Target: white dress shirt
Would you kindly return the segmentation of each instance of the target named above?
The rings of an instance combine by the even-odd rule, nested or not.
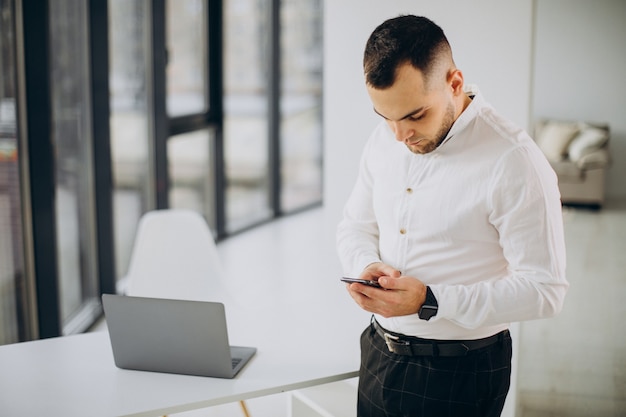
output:
[[[453,125],[444,142],[433,152],[423,155],[410,153],[405,144],[397,141],[386,122],[382,121],[373,132],[364,149],[357,181],[344,209],[344,216],[337,229],[338,252],[346,276],[359,276],[367,265],[381,261],[429,285],[438,301],[438,314],[429,321],[421,320],[417,314],[389,318],[375,317],[388,330],[424,338],[461,340],[487,337],[507,328],[510,322],[549,317],[560,311],[568,286],[565,276],[565,249],[561,205],[556,176],[546,159],[528,134],[500,116],[484,100],[478,91],[472,91],[473,100]]]

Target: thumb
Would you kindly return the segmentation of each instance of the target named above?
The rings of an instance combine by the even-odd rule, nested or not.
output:
[[[379,284],[384,288],[387,289],[395,289],[399,282],[397,279],[401,276],[399,272],[398,274],[390,275],[383,276],[378,279]]]
[[[394,268],[388,265],[384,265],[386,266],[380,270],[384,274],[378,278],[378,281],[383,288],[389,289],[393,289],[396,284],[396,279],[401,276],[401,272]]]

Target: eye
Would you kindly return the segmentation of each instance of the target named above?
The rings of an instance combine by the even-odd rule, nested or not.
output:
[[[424,118],[425,117],[425,113],[423,113],[418,116],[411,116],[407,119],[410,121],[418,121]]]

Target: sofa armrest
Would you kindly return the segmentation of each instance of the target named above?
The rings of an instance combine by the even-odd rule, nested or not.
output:
[[[610,158],[608,152],[606,148],[602,148],[591,152],[584,155],[579,159],[575,162],[576,166],[582,170],[591,169],[602,168],[607,166],[610,162]]]

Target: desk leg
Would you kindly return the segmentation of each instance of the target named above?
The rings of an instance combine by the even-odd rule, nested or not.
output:
[[[245,401],[241,400],[243,401],[239,401],[239,403],[241,407],[245,417],[250,417],[250,415],[247,408]]]

